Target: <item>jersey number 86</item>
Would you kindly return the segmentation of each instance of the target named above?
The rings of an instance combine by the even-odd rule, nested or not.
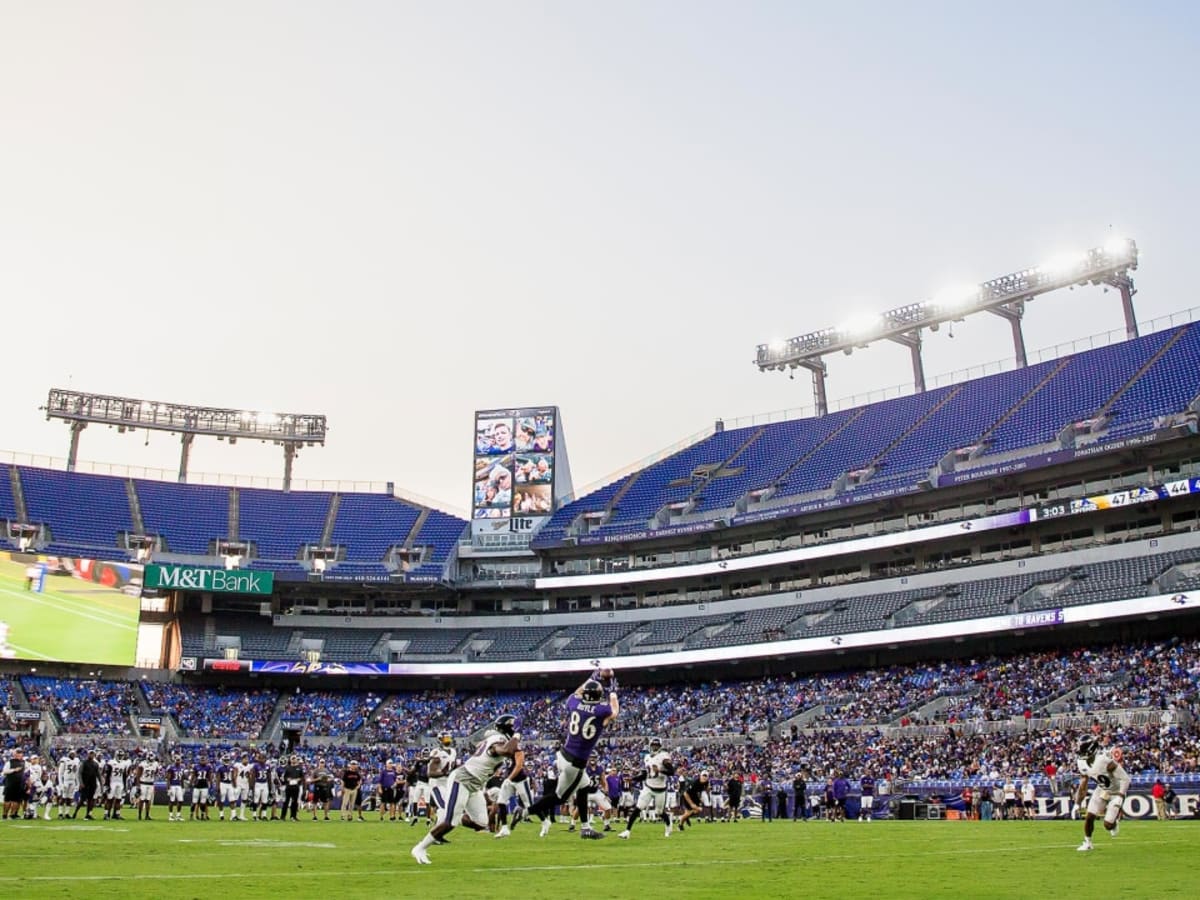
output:
[[[586,740],[591,740],[597,736],[596,716],[590,716],[583,718],[578,711],[573,711],[569,719],[568,730],[571,735],[579,735]]]

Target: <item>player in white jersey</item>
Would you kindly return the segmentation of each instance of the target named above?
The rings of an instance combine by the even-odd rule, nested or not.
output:
[[[62,819],[68,816],[80,786],[79,777],[81,763],[76,752],[72,747],[59,763],[58,770],[58,818]]]
[[[629,839],[634,825],[640,816],[651,810],[666,823],[664,837],[670,837],[672,830],[671,816],[666,804],[667,794],[667,778],[674,773],[674,766],[669,753],[663,748],[662,743],[657,737],[650,741],[648,751],[643,760],[645,774],[643,784],[635,807],[628,819],[626,828],[618,837],[622,839]]]
[[[1084,841],[1077,849],[1082,852],[1093,850],[1092,838],[1095,818],[1102,815],[1105,829],[1115,838],[1119,832],[1119,822],[1131,779],[1121,763],[1119,750],[1110,751],[1102,749],[1096,737],[1089,735],[1082,739],[1078,752],[1077,767],[1081,777],[1076,797],[1077,804],[1081,805],[1087,793],[1090,780],[1094,779],[1097,785],[1088,801],[1084,825]]]
[[[26,773],[28,787],[27,796],[26,818],[36,819],[39,815],[37,810],[41,794],[45,770],[38,755],[30,755],[27,760]]]
[[[137,816],[140,821],[143,817],[143,811],[145,820],[151,820],[151,809],[153,804],[155,785],[160,768],[157,760],[148,753],[137,766],[137,794],[135,799],[137,806]]]
[[[482,831],[487,821],[487,806],[484,793],[487,782],[506,761],[512,759],[519,748],[520,735],[515,732],[516,721],[512,715],[502,715],[486,731],[474,754],[451,774],[445,807],[439,811],[438,822],[410,852],[418,864],[430,864],[427,849],[467,818],[478,829]]]
[[[132,763],[126,756],[122,749],[117,749],[106,767],[106,779],[108,790],[105,818],[121,819],[121,811],[126,793],[126,780]]]
[[[238,817],[240,821],[246,821],[246,808],[251,798],[251,771],[253,767],[248,754],[243,754],[241,761],[234,764],[235,786],[232,793],[236,803]],[[232,819],[235,813],[232,808],[230,814]]]
[[[450,786],[450,776],[457,760],[457,752],[453,744],[453,737],[446,732],[439,736],[438,745],[430,750],[427,769],[429,790],[429,797],[440,811],[445,808]]]

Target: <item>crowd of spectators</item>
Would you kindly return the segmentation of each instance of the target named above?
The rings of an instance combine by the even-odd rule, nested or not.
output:
[[[353,733],[365,724],[383,698],[374,692],[336,691],[302,691],[299,687],[286,696],[280,718],[305,722],[305,733],[317,736],[344,737]]]
[[[25,674],[19,679],[31,706],[35,709],[52,711],[56,714],[63,731],[74,734],[132,734],[131,715],[138,711],[133,684],[126,682],[69,679]]]
[[[152,713],[171,714],[186,734],[199,737],[245,740],[257,739],[270,718],[279,696],[278,691],[271,689],[256,689],[246,690],[232,688],[184,685],[144,681],[142,687]]]

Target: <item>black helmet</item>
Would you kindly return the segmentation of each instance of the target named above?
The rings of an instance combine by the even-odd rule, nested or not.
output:
[[[590,678],[582,687],[581,696],[584,701],[590,703],[599,703],[604,697],[604,692],[603,687],[600,682]]]
[[[512,737],[516,729],[516,718],[512,715],[506,714],[498,717],[492,725],[495,730],[508,737]]]
[[[1100,747],[1098,739],[1092,735],[1085,735],[1080,741],[1077,754],[1080,758],[1091,758],[1099,751]]]

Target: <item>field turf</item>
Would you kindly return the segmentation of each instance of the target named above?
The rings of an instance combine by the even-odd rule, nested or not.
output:
[[[809,823],[744,821],[735,825],[703,824],[665,840],[660,826],[639,822],[632,840],[583,841],[559,825],[542,841],[535,826],[523,825],[507,841],[456,829],[449,845],[431,847],[432,866],[417,866],[408,853],[425,828],[369,820],[365,822],[165,822],[166,811],[157,807],[154,821],[0,822],[0,896],[126,898],[470,897],[495,895],[535,898],[853,897],[1195,897],[1195,852],[1200,834],[1194,821],[1126,822],[1116,840],[1097,829],[1094,852],[1078,853],[1082,825],[1077,822],[937,822]]]
[[[45,592],[35,593],[25,589],[24,565],[7,560],[0,560],[0,619],[9,625],[8,643],[18,658],[132,666],[135,656],[140,601],[116,590],[68,576],[46,576]]]

